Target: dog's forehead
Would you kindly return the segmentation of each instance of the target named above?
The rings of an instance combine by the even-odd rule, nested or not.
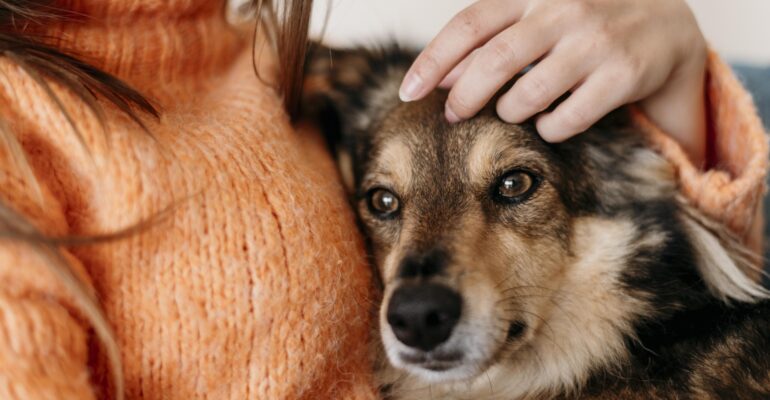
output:
[[[386,169],[401,182],[408,182],[420,176],[427,178],[438,172],[444,176],[455,175],[459,178],[473,180],[502,157],[514,158],[543,156],[544,147],[531,126],[506,124],[498,119],[491,108],[483,109],[479,115],[469,120],[453,124],[446,121],[443,110],[446,94],[438,92],[421,101],[398,105],[385,117],[379,127],[375,142],[374,163],[379,170]]]

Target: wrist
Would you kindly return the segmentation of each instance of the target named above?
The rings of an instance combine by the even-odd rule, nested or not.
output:
[[[665,85],[657,92],[643,100],[639,104],[641,108],[660,129],[674,139],[682,148],[695,166],[701,168],[706,165],[707,143],[707,119],[705,90],[707,50],[704,43],[702,50],[697,47],[690,50],[688,59],[682,63],[673,72]]]
[[[700,169],[706,165],[706,135],[707,128],[704,96],[696,100],[684,98],[675,93],[665,93],[644,101],[640,104],[641,108],[660,129],[675,140],[682,148],[692,163]]]

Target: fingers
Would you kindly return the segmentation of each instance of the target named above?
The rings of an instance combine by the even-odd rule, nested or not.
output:
[[[549,51],[555,43],[555,35],[535,17],[530,17],[504,30],[479,49],[465,70],[455,83],[448,96],[445,112],[448,120],[452,122],[472,117],[492,98],[497,91],[517,73]]]
[[[554,102],[585,79],[589,71],[590,63],[571,47],[564,48],[556,48],[552,53],[517,80],[513,87],[498,100],[496,106],[497,113],[502,120],[511,123],[521,123],[538,113],[546,109]]]
[[[505,28],[518,20],[524,11],[525,0],[482,0],[473,4],[456,15],[427,46],[417,58],[406,75],[399,91],[399,95],[402,101],[413,101],[421,98],[435,88],[445,75],[467,55],[474,49]]]
[[[475,57],[479,50],[475,50],[467,56],[448,73],[442,80],[439,84],[438,87],[445,89],[450,89],[467,68],[470,64],[471,60]]]
[[[537,130],[543,139],[549,142],[560,142],[585,131],[604,116],[627,102],[632,88],[618,87],[618,79],[613,79],[614,74],[603,71],[598,71],[593,74],[571,95],[552,112],[541,116],[536,123]]]

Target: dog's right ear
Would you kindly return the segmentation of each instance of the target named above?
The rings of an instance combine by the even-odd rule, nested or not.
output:
[[[338,50],[314,44],[309,51],[305,69],[305,79],[303,89],[302,116],[318,124],[326,138],[328,145],[336,156],[345,185],[349,191],[353,192],[360,177],[360,171],[367,161],[367,151],[370,147],[371,129],[387,112],[399,103],[398,90],[401,80],[417,53],[405,51],[393,46],[373,50],[367,49],[350,49]]]

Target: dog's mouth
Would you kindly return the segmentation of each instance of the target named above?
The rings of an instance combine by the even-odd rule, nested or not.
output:
[[[412,349],[403,349],[394,354],[391,354],[391,360],[395,366],[423,378],[434,382],[454,380],[467,378],[481,372],[477,371],[479,364],[469,359],[466,351],[456,350],[452,350],[444,351],[436,350],[428,352]]]
[[[394,365],[432,382],[455,381],[469,379],[482,373],[493,364],[502,352],[518,346],[523,339],[527,330],[527,326],[525,322],[517,320],[510,323],[504,336],[499,336],[497,341],[491,338],[481,339],[484,335],[489,336],[489,332],[481,332],[472,328],[474,324],[470,323],[465,326],[458,326],[458,332],[446,343],[430,351],[426,351],[405,346],[401,343],[396,344],[398,351],[389,354]],[[493,342],[497,342],[496,346],[488,346]],[[499,339],[504,339],[503,344],[499,344]]]
[[[427,353],[413,353],[403,352],[399,353],[399,357],[405,362],[424,369],[437,372],[447,371],[461,364],[463,357],[463,353],[458,351],[440,352],[435,351]]]
[[[459,381],[473,378],[481,374],[498,361],[503,354],[514,351],[524,343],[529,328],[525,319],[513,318],[503,325],[511,311],[501,306],[496,297],[475,293],[464,293],[453,286],[429,280],[403,282],[392,291],[381,312],[382,339],[387,354],[393,366],[431,382]]]

